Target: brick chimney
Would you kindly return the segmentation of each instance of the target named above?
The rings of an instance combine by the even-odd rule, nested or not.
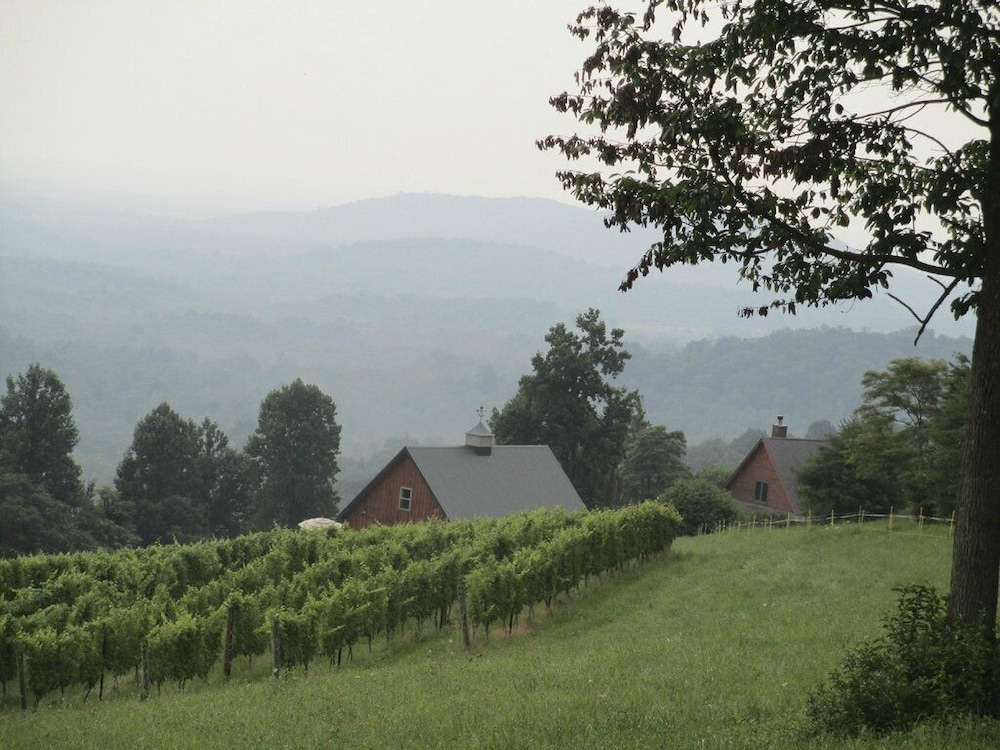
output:
[[[783,415],[777,415],[777,423],[772,425],[771,438],[787,438],[787,426],[783,424]]]

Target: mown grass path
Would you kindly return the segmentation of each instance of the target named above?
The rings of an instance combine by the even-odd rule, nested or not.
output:
[[[677,540],[672,554],[595,582],[551,607],[522,615],[514,636],[477,633],[472,654],[464,653],[460,633],[429,629],[359,657],[337,672],[317,663],[307,676],[296,672],[277,682],[264,678],[262,668],[237,670],[228,685],[217,675],[180,693],[173,687],[143,703],[129,694],[102,703],[71,696],[23,716],[8,706],[0,716],[0,746],[7,748],[437,748],[843,748],[994,748],[1000,746],[1000,725],[994,722],[969,722],[851,743],[805,736],[801,731],[805,694],[838,663],[846,648],[878,632],[882,616],[895,605],[894,586],[923,581],[945,588],[952,544],[943,529],[899,530],[855,527],[746,531]]]

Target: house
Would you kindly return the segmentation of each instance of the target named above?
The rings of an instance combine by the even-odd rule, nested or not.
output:
[[[496,446],[488,429],[481,422],[466,433],[465,445],[455,447],[404,447],[340,513],[337,519],[359,529],[374,524],[388,525],[433,519],[462,520],[497,517],[543,508],[560,508],[570,511],[584,510],[585,506],[548,446]]]
[[[746,456],[727,482],[726,489],[744,509],[754,512],[774,512],[801,515],[801,506],[795,470],[807,461],[827,444],[829,440],[787,438],[787,425],[782,424],[783,417],[778,415],[777,424],[773,425],[770,438],[761,438]]]

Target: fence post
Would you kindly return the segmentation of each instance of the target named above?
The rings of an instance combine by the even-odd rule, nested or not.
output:
[[[955,515],[955,511],[953,509],[949,522],[949,536],[953,536],[954,534]]]
[[[789,511],[787,514],[786,512],[786,518],[785,527],[787,530],[790,526],[791,519],[791,515]]]
[[[835,519],[834,510],[835,509],[831,508],[830,521],[830,526],[832,529],[835,525]]]
[[[809,510],[807,514],[807,528],[811,528],[811,516],[812,518],[811,510]]]
[[[890,507],[888,523],[888,530],[891,531],[893,527],[893,508],[891,505]]]
[[[922,505],[919,509],[918,520],[918,535],[922,534],[922,532],[924,521],[923,510]]]

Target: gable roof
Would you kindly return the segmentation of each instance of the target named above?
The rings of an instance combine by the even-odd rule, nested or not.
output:
[[[411,459],[425,480],[449,520],[469,520],[477,518],[492,518],[544,508],[562,508],[568,511],[584,510],[585,506],[549,447],[544,446],[493,446],[489,455],[480,455],[468,447],[405,447],[379,473],[337,516],[343,519],[392,468],[407,457]]]
[[[801,511],[801,503],[795,470],[815,455],[815,453],[830,442],[826,439],[808,439],[763,437],[753,447],[730,477],[726,484],[727,490],[753,457],[762,451],[766,452],[779,477],[787,495],[796,511]]]
[[[801,510],[801,504],[799,495],[797,477],[794,471],[811,458],[815,453],[830,441],[826,440],[783,438],[761,438],[765,448],[770,455],[775,468],[778,473],[787,494],[796,509]]]

